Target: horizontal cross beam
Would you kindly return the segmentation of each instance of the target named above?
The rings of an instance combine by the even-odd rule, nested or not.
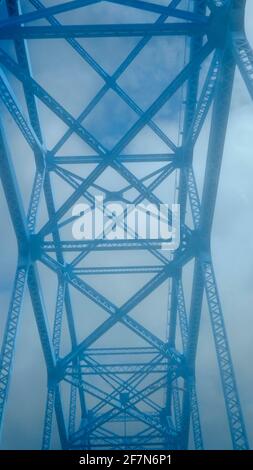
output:
[[[170,23],[160,24],[156,23],[152,24],[139,24],[135,23],[131,24],[87,25],[69,25],[37,26],[7,27],[0,29],[0,39],[37,39],[72,38],[92,38],[115,37],[133,37],[156,36],[181,36],[207,34],[208,30],[207,25],[201,25],[198,23]]]

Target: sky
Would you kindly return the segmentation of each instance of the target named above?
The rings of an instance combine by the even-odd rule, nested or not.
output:
[[[253,443],[253,418],[251,357],[253,352],[251,322],[253,294],[252,285],[252,256],[253,252],[251,212],[253,163],[251,149],[253,106],[243,81],[237,70],[235,80],[212,234],[212,253],[236,374],[245,420],[251,447]],[[3,449],[40,449],[42,431],[46,385],[46,374],[43,357],[28,293],[26,293],[20,324],[10,390],[1,445]],[[29,41],[29,48],[34,78],[76,117],[103,84],[103,80],[62,40]],[[145,110],[183,66],[185,42],[180,38],[154,38],[117,83]],[[231,448],[207,308],[204,300],[196,366],[199,401],[205,448]],[[136,119],[134,113],[112,92],[108,92],[99,105],[85,121],[85,126],[107,148],[111,148]],[[0,255],[1,259],[0,278],[0,336],[5,323],[16,264],[16,243],[3,192],[0,185]],[[34,170],[33,155],[1,103],[0,109],[26,209],[29,201]],[[137,22],[156,20],[156,16],[117,6],[107,5],[103,2],[99,7],[95,6],[68,14],[62,14],[57,17],[62,23]],[[137,41],[136,37],[125,39],[79,40],[83,46],[108,73],[112,74]],[[165,340],[167,313],[168,284],[161,287],[134,311],[134,317],[158,336]],[[148,277],[114,278],[109,280],[88,278],[88,282],[117,304],[121,304],[147,281]],[[72,294],[79,341],[108,317],[89,301],[82,298],[73,289]],[[181,90],[155,117],[155,122],[177,143],[180,116],[178,112],[182,98]],[[67,128],[40,103],[39,111],[47,148],[51,149]],[[145,127],[141,133],[126,149],[126,153],[164,152],[167,148]],[[195,152],[194,166],[200,191],[202,186],[210,120],[210,115],[202,131]],[[40,270],[50,325],[52,325],[56,284],[54,275],[42,266]],[[135,344],[136,338],[121,327],[115,326],[100,345]],[[59,154],[92,154],[91,150],[76,135],[68,141]],[[117,173],[107,170],[97,183],[117,190],[124,183]],[[53,180],[56,206],[60,205],[71,190],[56,176]],[[133,262],[152,264],[151,257],[135,253],[136,258],[130,262],[128,253],[112,260],[116,266]],[[253,4],[248,0],[246,11],[246,29],[249,41],[253,44]],[[162,198],[173,199],[175,180],[175,174],[156,193]],[[190,279],[193,263],[185,267],[186,304],[189,309],[190,293]],[[7,74],[11,84],[21,104],[25,108],[20,86],[17,81]],[[108,262],[106,255],[96,254],[89,258],[90,266]],[[46,220],[45,203],[42,199],[38,223],[39,228]],[[61,355],[71,350],[67,332],[63,336]],[[128,168],[140,177],[153,168],[138,168],[129,164]],[[54,422],[53,447],[59,449],[59,440]],[[94,167],[87,165],[85,169],[78,169],[79,175],[86,176]],[[25,12],[29,10],[27,0],[20,0]],[[12,46],[6,41],[3,46],[13,55]],[[0,7],[0,16],[5,16],[4,3]],[[48,0],[43,3],[48,6],[59,2]],[[157,1],[153,3],[166,5],[166,1]],[[159,307],[159,321],[154,313]],[[203,65],[203,77],[207,65]],[[47,24],[42,20],[36,24]]]

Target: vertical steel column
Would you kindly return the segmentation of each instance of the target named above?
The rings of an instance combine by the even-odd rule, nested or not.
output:
[[[196,109],[198,90],[200,69],[197,69],[188,80],[186,94],[184,120],[182,136],[181,158],[183,161],[180,170],[180,174],[178,198],[178,203],[180,204],[181,222],[184,223],[186,214],[186,210],[188,187],[187,169],[191,164],[193,156],[193,146],[189,145],[188,138],[189,129],[192,127]],[[193,429],[195,429],[194,437],[196,437],[195,446],[197,448],[203,448],[203,443],[199,416],[195,384],[195,379],[191,381],[191,394],[195,399],[194,404],[195,408],[195,412],[192,416],[193,422]],[[170,339],[175,338],[177,315],[176,313],[182,305],[180,296],[181,294],[180,288],[178,285],[177,290],[177,297],[171,305],[171,314],[170,323],[172,332],[170,332]],[[190,46],[190,60],[193,60],[195,56],[198,52],[202,45],[203,41],[203,37],[195,37],[191,39]],[[204,14],[206,10],[206,0],[194,2],[193,12],[196,14]],[[172,292],[175,288],[174,285],[178,281],[180,286],[181,280],[179,281],[173,278],[172,287]],[[182,271],[178,275],[179,279],[182,278]],[[181,418],[181,426],[183,426],[183,421]],[[187,319],[186,313],[185,311],[186,321]],[[187,352],[185,348],[183,352]],[[187,382],[188,378],[184,381]]]

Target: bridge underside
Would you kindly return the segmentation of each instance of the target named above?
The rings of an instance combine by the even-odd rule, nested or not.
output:
[[[4,415],[11,376],[17,332],[25,291],[28,286],[48,376],[42,449],[50,449],[54,414],[62,449],[184,449],[188,447],[191,427],[194,449],[204,449],[198,403],[195,365],[203,296],[207,301],[233,449],[248,449],[248,443],[210,251],[210,238],[235,72],[237,65],[253,98],[253,54],[244,32],[244,0],[150,1],[127,0],[95,1],[7,0],[1,3],[0,32],[0,86],[2,105],[0,136],[0,175],[18,245],[17,270],[2,345],[0,368],[0,425],[4,425]],[[125,208],[118,214],[116,205],[147,205],[153,209],[163,204],[180,204],[180,244],[169,250],[161,237],[140,238],[126,226]],[[106,227],[97,239],[74,240],[72,232],[73,223],[85,214],[72,213],[76,204],[86,204],[95,212],[98,197],[103,198]],[[201,193],[195,173],[197,165],[195,148],[204,125],[208,130],[208,149],[200,156],[205,163]],[[19,179],[21,164],[26,175],[25,185]]]

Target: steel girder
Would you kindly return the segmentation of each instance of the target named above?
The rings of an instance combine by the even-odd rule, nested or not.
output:
[[[150,2],[131,0],[102,2],[152,14],[150,22],[125,24],[62,25],[54,15],[75,11],[91,6],[99,12],[100,1],[76,0],[52,6],[37,0],[28,0],[31,8],[22,11],[23,5],[19,0],[6,0],[8,17],[0,20],[0,39],[11,39],[15,47],[15,58],[4,46],[0,48],[0,88],[2,101],[34,154],[36,169],[27,216],[25,212],[3,123],[0,136],[0,163],[1,179],[17,239],[19,253],[16,277],[2,345],[0,367],[0,425],[2,425],[14,356],[16,337],[26,282],[29,289],[48,374],[48,386],[42,448],[50,449],[53,415],[55,411],[62,448],[162,448],[187,448],[191,416],[195,448],[203,449],[203,442],[195,379],[195,362],[204,289],[207,297],[233,448],[248,449],[248,443],[210,252],[210,238],[231,97],[235,64],[239,67],[249,91],[253,98],[253,54],[243,29],[245,0],[196,0],[191,12],[181,7],[182,0],[171,0],[167,7]],[[136,190],[135,205],[145,200],[157,205],[163,202],[155,191],[175,171],[179,173],[178,202],[181,206],[181,245],[169,258],[161,249],[162,240],[145,239],[76,241],[63,238],[62,229],[73,221],[67,213],[82,196],[94,208],[94,189],[102,191],[108,201],[132,201],[126,193],[130,189]],[[105,83],[77,118],[68,111],[33,76],[27,40],[62,38],[101,78]],[[191,35],[188,60],[177,75],[145,110],[117,82],[155,36]],[[135,114],[137,119],[109,150],[86,128],[85,120],[111,89]],[[142,37],[111,76],[75,38],[114,37]],[[171,278],[171,294],[169,300],[169,327],[165,342],[139,320],[134,309]],[[89,275],[147,275],[151,278],[120,306],[108,298],[82,277]],[[157,125],[156,114],[183,86],[186,90],[181,143],[176,143]],[[212,104],[212,121],[203,194],[200,200],[193,170],[194,147]],[[84,306],[73,301],[74,290],[104,312],[108,317],[86,336],[79,339],[75,319],[77,308],[82,315]],[[46,147],[37,101],[42,103],[68,127],[64,134],[50,150]],[[143,154],[126,152],[127,147],[146,125],[168,147],[166,152]],[[50,333],[39,270],[41,263],[54,273],[57,283],[53,329]],[[104,266],[85,264],[92,253],[120,253],[127,250],[132,264],[114,266],[112,262]],[[136,347],[120,347],[106,342],[114,325],[125,327],[136,341]],[[194,258],[195,262],[190,313],[186,309],[182,276],[185,264]],[[78,154],[73,147],[73,155],[62,156],[57,154],[72,135],[76,134],[95,154]],[[109,167],[124,179],[125,185],[118,191],[107,189],[99,181]],[[53,182],[53,175],[57,175],[73,191],[57,209],[54,194],[58,188]],[[143,166],[155,162],[167,165],[140,178],[125,164],[134,163]],[[21,83],[28,112],[27,119],[10,83],[10,74]],[[63,319],[65,315],[72,349],[67,353],[61,354],[61,338],[64,334]],[[36,223],[43,192],[49,217],[38,230]],[[154,257],[156,264],[140,264],[135,257],[138,251]],[[200,67],[211,56],[203,86],[199,83]],[[79,168],[88,164],[96,165],[86,177],[80,177]],[[193,227],[186,225],[187,197],[191,208]],[[62,382],[70,388],[70,399],[68,405],[61,391]],[[45,19],[50,26],[29,26],[30,21]],[[178,18],[178,22],[166,22],[167,18]],[[131,422],[138,423],[133,434]],[[119,422],[116,432],[112,425]],[[119,222],[125,228],[122,216]],[[101,346],[95,345],[102,338]]]

